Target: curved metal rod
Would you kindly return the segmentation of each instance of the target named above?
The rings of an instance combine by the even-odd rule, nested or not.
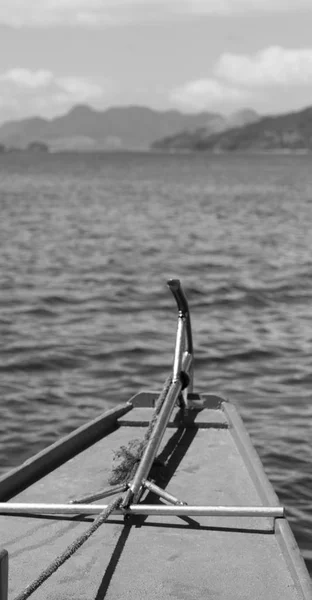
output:
[[[181,317],[185,320],[186,330],[187,352],[193,355],[193,345],[191,323],[189,309],[187,299],[182,288],[181,283],[179,279],[171,279],[166,282],[171,291],[177,303],[179,313],[179,317]]]
[[[167,283],[177,303],[178,309],[178,326],[176,342],[173,372],[173,381],[181,377],[182,365],[183,357],[190,359],[189,370],[189,381],[186,389],[184,389],[182,394],[184,399],[185,406],[188,406],[188,393],[193,392],[193,386],[194,370],[193,366],[194,360],[192,335],[191,324],[189,309],[187,300],[181,285],[180,280],[176,279],[170,279]],[[186,339],[186,350],[183,354],[183,347]]]

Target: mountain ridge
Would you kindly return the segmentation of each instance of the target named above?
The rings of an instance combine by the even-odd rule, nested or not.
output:
[[[53,149],[54,144],[58,147],[62,146],[61,140],[70,140],[74,138],[87,139],[90,146],[96,149],[110,147],[148,149],[152,142],[156,139],[164,136],[168,133],[173,135],[182,129],[191,129],[206,125],[218,116],[216,113],[208,112],[184,114],[176,110],[159,111],[146,107],[134,106],[121,106],[111,107],[103,111],[96,110],[86,105],[76,105],[65,114],[49,120],[39,117],[33,117],[5,123],[0,127],[0,142],[9,146],[14,146],[22,148],[34,141],[46,142]]]
[[[280,115],[269,115],[242,126],[228,128],[221,132],[212,133],[204,127],[192,132],[158,140],[152,145],[152,149],[165,150],[212,151],[217,153],[222,152],[233,152],[238,151],[242,152],[295,151],[307,151],[312,150],[312,105],[299,111],[290,112]]]
[[[149,150],[155,140],[176,135],[182,131],[186,133],[203,128],[211,133],[222,131],[226,128],[229,119],[220,114],[212,112],[190,113],[183,113],[174,109],[158,111],[148,107],[135,105],[125,106],[114,106],[102,111],[83,104],[72,107],[66,114],[49,119],[35,117],[7,122],[0,126],[0,143],[10,147],[25,148],[32,142],[42,142],[48,145],[52,150],[81,149],[91,150],[106,149],[128,149]],[[257,114],[249,109],[250,113]],[[240,118],[244,120],[242,113]]]

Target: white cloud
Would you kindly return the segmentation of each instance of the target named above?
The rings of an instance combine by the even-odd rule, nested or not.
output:
[[[233,106],[240,105],[248,100],[248,92],[235,87],[230,86],[211,78],[207,78],[189,82],[172,91],[170,98],[171,103],[183,110],[201,111],[202,110],[211,110],[226,111]]]
[[[270,111],[271,106],[275,108],[276,103],[290,110],[311,104],[312,84],[312,48],[290,49],[274,46],[262,50],[252,55],[222,54],[206,78],[188,82],[173,90],[170,95],[171,104],[182,109],[195,110],[211,109],[226,112],[232,109],[245,106],[252,106],[261,111]]]
[[[151,19],[155,17],[166,19],[173,15],[203,14],[225,16],[229,15],[242,14],[284,12],[305,10],[312,11],[312,0],[0,0],[0,23],[16,27],[27,26],[47,26],[53,24],[70,25],[99,26]]]
[[[14,27],[31,26],[70,25],[71,26],[80,25],[95,26],[116,24],[119,20],[123,20],[127,13],[134,3],[133,0],[1,0],[0,9],[0,23],[10,25]],[[144,6],[143,0],[139,0],[138,4]],[[149,0],[145,0],[148,4]]]
[[[55,24],[68,25],[73,25],[78,24],[85,19],[88,20],[88,17],[97,18],[103,4],[101,0],[1,0],[0,9],[0,23],[10,25],[14,27],[29,26],[47,26]]]
[[[68,110],[72,105],[82,103],[101,104],[105,96],[106,85],[78,77],[57,77],[52,72],[45,70],[32,71],[22,68],[15,68],[0,74],[0,116],[6,119],[19,118],[39,114],[46,117],[50,117]]]
[[[214,74],[218,77],[224,79],[232,84],[250,87],[258,86],[285,85],[312,85],[312,48],[300,49],[287,49],[275,46],[263,50],[251,56],[230,54],[226,53],[221,56],[214,70]]]
[[[306,10],[312,10],[311,0],[179,0],[180,8],[185,12],[189,12],[201,14],[231,15],[239,14],[283,12]]]
[[[82,78],[72,77],[60,77],[55,79],[55,83],[70,97],[74,98],[78,102],[85,102],[100,99],[103,95],[103,88],[97,84],[86,80]]]
[[[53,76],[50,71],[42,70],[38,70],[33,72],[26,69],[20,68],[14,68],[0,75],[0,82],[15,85],[19,87],[32,88],[38,88],[43,87],[50,84],[53,80]]]

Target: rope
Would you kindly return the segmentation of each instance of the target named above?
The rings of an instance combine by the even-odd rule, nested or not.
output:
[[[120,464],[116,466],[112,469],[112,473],[108,481],[110,485],[115,485],[128,482],[132,480],[149,440],[159,413],[166,398],[172,381],[172,377],[170,374],[166,380],[162,390],[155,404],[153,415],[150,421],[146,432],[144,436],[143,440],[131,440],[127,446],[121,446],[119,450],[115,453],[114,460],[115,461],[119,459],[121,460]]]
[[[30,584],[14,599],[16,600],[25,600],[36,590],[55,572],[76,552],[109,517],[114,510],[119,507],[122,501],[122,496],[120,496],[110,503],[99,515],[88,529],[66,548],[64,552],[60,555]]]
[[[128,448],[124,446],[115,454],[115,458],[122,458],[122,463],[113,469],[113,473],[109,481],[110,485],[117,484],[123,484],[111,490],[110,494],[125,491],[127,487],[126,482],[132,478],[149,440],[159,413],[170,388],[172,377],[168,376],[162,390],[155,404],[153,415],[144,437],[142,441],[134,440],[128,444]],[[107,519],[114,510],[120,506],[124,496],[120,495],[107,506],[94,521],[90,527],[65,549],[43,572],[17,596],[14,600],[26,600],[35,591],[55,572],[86,542]],[[72,504],[83,502],[91,502],[100,498],[107,494],[107,490],[102,490],[91,495],[71,501]]]
[[[172,381],[172,377],[171,375],[167,377],[162,390],[155,404],[154,411],[153,415],[143,440],[143,442],[146,446],[148,442],[154,427],[157,417],[166,398]]]

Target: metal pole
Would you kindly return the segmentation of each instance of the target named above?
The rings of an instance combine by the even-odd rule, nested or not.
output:
[[[179,319],[177,334],[174,367],[173,379],[166,398],[157,419],[152,433],[142,457],[132,482],[121,506],[126,507],[132,500],[137,501],[142,487],[142,482],[147,478],[161,442],[172,412],[182,389],[182,383],[179,376],[182,370],[187,373],[191,367],[192,363],[192,356],[186,352],[182,355],[182,346],[181,341],[183,338],[185,325],[183,319]]]
[[[216,506],[202,506],[180,505],[150,505],[140,504],[138,505],[131,505],[129,508],[129,514],[153,515],[170,516],[209,516],[214,517],[218,516],[231,517],[252,517],[256,516],[273,517],[280,517],[284,516],[284,507],[250,507]]]
[[[153,430],[132,482],[126,495],[122,506],[127,506],[131,502],[133,497],[136,501],[142,486],[142,482],[147,478],[159,447],[167,425],[174,407],[182,388],[182,384],[179,379],[171,384],[166,398],[157,419]]]
[[[172,378],[174,382],[180,378],[182,367],[183,348],[185,333],[185,321],[183,316],[179,315],[178,323],[178,327],[177,331],[176,340],[175,352],[173,370],[173,374]]]
[[[284,517],[284,508],[281,506],[267,507],[246,506],[242,507],[230,506],[205,506],[183,505],[152,505],[140,503],[131,505],[126,509],[116,509],[113,514],[159,515],[160,516],[208,516],[215,517],[219,516],[228,517]],[[57,504],[53,503],[49,504],[37,503],[16,503],[6,502],[0,504],[0,514],[19,514],[23,513],[32,514],[44,514],[57,515],[98,514],[108,507],[107,505],[73,504]]]
[[[110,488],[97,492],[93,494],[84,496],[70,501],[70,504],[82,504],[96,501],[97,500],[114,495],[115,494],[124,492],[127,488],[127,484],[121,484],[121,485]]]
[[[125,497],[123,504],[123,507],[129,505],[133,498],[136,502],[143,482],[148,476],[159,447],[172,412],[182,388],[182,384],[180,380],[171,383],[168,393],[161,410],[146,448],[141,459],[134,478]],[[185,353],[182,362],[182,368],[186,373],[190,367],[192,359],[191,355]]]
[[[140,497],[143,481],[147,479],[154,460],[161,442],[175,404],[182,390],[181,371],[183,370],[187,375],[192,366],[192,353],[193,349],[188,304],[179,280],[169,280],[168,285],[172,292],[177,302],[179,313],[178,326],[176,340],[172,382],[162,407],[156,420],[154,427],[135,474],[122,503],[123,508],[127,507],[132,502],[137,502]],[[183,353],[184,339],[186,335],[187,339],[187,352]]]
[[[146,489],[155,494],[161,498],[174,505],[186,505],[187,503],[181,501],[177,498],[155,484],[149,481],[145,481],[143,484]]]

